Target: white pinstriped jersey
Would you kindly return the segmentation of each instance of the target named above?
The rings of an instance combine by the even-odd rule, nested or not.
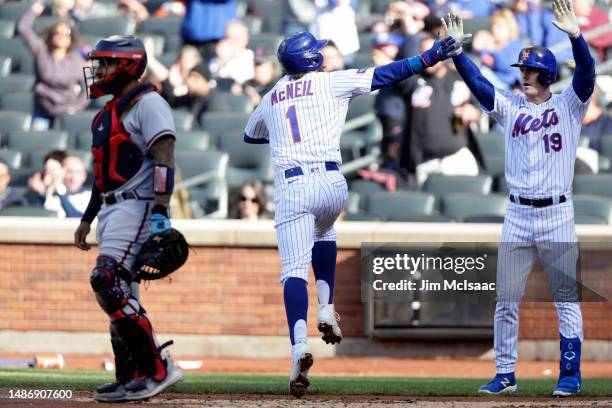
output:
[[[495,88],[494,108],[491,112],[480,106],[504,127],[505,140],[505,176],[511,194],[515,194],[531,198],[557,196],[571,193],[576,152],[581,130],[581,122],[586,112],[590,99],[583,103],[570,85],[563,93],[552,95],[546,102],[539,105],[529,103],[524,96],[517,96],[510,92]]]
[[[331,72],[311,72],[298,79],[293,79],[289,76],[285,76],[265,95],[247,123],[245,133],[249,138],[269,140],[275,173],[294,167],[327,161],[341,163],[340,147],[339,143],[350,100],[355,96],[371,92],[371,85],[374,68],[357,70],[355,69]]]

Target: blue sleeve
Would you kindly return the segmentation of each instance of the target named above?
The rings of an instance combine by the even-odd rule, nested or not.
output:
[[[245,132],[244,137],[244,142],[251,144],[265,144],[269,143],[269,140],[268,139],[260,138],[253,138],[249,137]]]
[[[426,67],[420,56],[414,56],[387,64],[380,67],[375,68],[373,76],[371,89],[373,91],[392,84],[406,79],[415,74],[422,72]]]
[[[453,61],[459,73],[470,90],[479,102],[486,110],[491,111],[494,109],[495,93],[495,88],[481,73],[477,66],[462,52],[462,53],[457,56],[453,57]]]
[[[576,94],[583,103],[586,102],[593,92],[595,83],[595,63],[589,51],[588,46],[582,35],[575,39],[570,39],[572,46],[572,50],[576,66],[572,82],[572,85]]]
[[[89,223],[93,222],[99,211],[101,207],[102,201],[101,202],[100,192],[97,187],[96,188],[95,179],[92,188],[91,197],[87,207],[81,219],[83,221]]]

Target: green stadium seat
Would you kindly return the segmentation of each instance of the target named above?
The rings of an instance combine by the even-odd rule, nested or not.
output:
[[[83,20],[79,23],[79,29],[81,34],[86,35],[93,35],[103,37],[107,37],[113,35],[130,35],[135,33],[136,24],[133,19],[124,17],[105,17],[101,18],[95,18]]]
[[[41,207],[25,206],[21,207],[10,207],[0,210],[0,216],[40,217],[54,218],[57,217],[57,213],[55,211],[51,211]]]
[[[194,121],[194,116],[192,112],[186,110],[182,110],[172,110],[172,114],[174,119],[176,130],[187,131],[192,130]]]
[[[264,55],[274,55],[280,44],[284,38],[282,35],[267,32],[256,35],[251,35],[250,40],[248,46],[249,49],[254,50],[260,49],[263,50]],[[264,18],[264,26],[266,22]]]
[[[0,38],[0,55],[11,57],[11,72],[15,73],[34,74],[34,65],[32,56],[24,41],[19,37],[7,38]]]
[[[94,118],[98,112],[97,110],[85,110],[69,115],[64,115],[60,118],[59,123],[61,129],[65,130],[74,135],[78,134],[80,132],[91,132],[91,125]]]
[[[473,216],[468,216],[464,218],[463,222],[472,223],[504,223],[504,216],[500,215],[477,215]]]
[[[21,111],[22,112],[31,113],[33,109],[33,92],[26,91],[28,92],[13,92],[0,95],[0,109],[7,110]]]
[[[457,193],[461,192],[479,194],[487,194],[491,192],[492,184],[492,177],[488,175],[466,176],[451,176],[435,174],[434,175],[430,175],[424,184],[423,191],[437,195],[441,195],[449,193]]]
[[[583,215],[577,214],[579,215],[575,215],[574,220],[577,225],[581,224],[596,225],[608,225],[608,224],[605,220],[600,217],[594,216]]]
[[[212,151],[179,151],[175,151],[175,162],[180,169],[184,180],[204,173],[213,172],[217,178],[225,179],[229,161],[229,156],[226,152]]]
[[[180,150],[203,151],[209,150],[210,146],[210,135],[208,132],[200,130],[195,130],[193,131],[177,131],[176,134],[175,150]]]
[[[486,195],[482,194],[466,193],[457,192],[443,195],[441,199],[442,203],[442,213],[458,220],[462,221],[468,217],[481,216],[494,216],[503,217],[509,200],[507,196],[499,194],[490,194]]]
[[[41,169],[35,169],[28,167],[24,167],[23,164],[20,168],[12,169],[10,170],[11,176],[11,186],[18,187],[27,187],[29,178],[33,175],[35,171],[39,171]],[[22,163],[26,158],[22,156],[23,158]]]
[[[0,38],[11,38],[14,36],[15,30],[15,21],[0,19]]]
[[[612,174],[599,174],[597,175],[576,175],[574,178],[574,187],[573,189],[575,194],[589,194],[611,198],[612,198]]]
[[[504,174],[505,150],[504,143],[504,136],[500,133],[492,132],[490,133],[476,133],[475,136],[476,142],[483,158],[484,164],[484,173],[495,176]]]
[[[6,162],[11,169],[18,169],[22,167],[23,161],[23,154],[19,151],[8,149],[3,147],[0,151],[0,159]]]
[[[593,195],[581,194],[575,194],[572,198],[575,216],[588,217],[595,217],[603,220],[606,225],[612,223],[612,201],[611,199]],[[587,220],[584,217],[583,220]]]
[[[168,69],[175,63],[178,57],[178,53],[176,52],[164,52],[163,54],[157,57],[157,60]]]
[[[599,156],[601,160],[602,157],[609,159],[607,160],[612,160],[612,135],[607,135],[601,139],[601,148],[599,152]]]
[[[402,215],[392,215],[386,218],[386,221],[393,222],[433,222],[444,223],[455,222],[455,220],[452,216],[437,214],[404,214]]]
[[[149,18],[141,22],[139,28],[139,32],[143,34],[155,34],[160,35],[164,37],[173,36],[179,36],[182,17],[165,17],[157,18]]]
[[[90,131],[80,131],[82,132],[77,132],[74,137],[74,145],[77,149],[88,150],[86,149],[91,149],[92,139],[92,132]]]
[[[246,144],[241,133],[224,135],[219,141],[219,150],[229,153],[229,165],[227,179],[230,189],[237,187],[250,180],[260,180],[265,182],[273,180],[270,147],[266,144]]]
[[[2,55],[0,55],[0,77],[5,77],[11,74],[11,66],[12,62],[11,61],[11,57]]]
[[[391,217],[401,218],[406,215],[430,215],[434,212],[435,198],[432,194],[428,194],[420,192],[381,192],[370,194],[367,201],[367,213],[376,215],[384,219]]]
[[[165,45],[164,52],[165,54],[169,53],[173,53],[178,54],[182,46],[182,40],[180,36],[176,35],[172,35],[170,36],[166,36],[165,39]]]
[[[34,22],[33,26],[33,30],[38,33],[42,33],[51,27],[51,26],[60,21],[59,17],[53,16],[38,16]]]
[[[253,111],[254,105],[249,96],[245,94],[239,95],[235,95],[229,92],[215,91],[209,95],[207,107],[207,111],[212,112],[240,112],[249,114]]]
[[[356,214],[360,212],[361,208],[360,209],[361,198],[359,194],[355,192],[349,192],[347,202],[345,209],[348,214]]]
[[[353,60],[349,65],[349,68],[359,69],[362,68],[369,68],[374,66],[372,59],[371,53],[367,51],[363,52],[360,50],[358,54],[356,54]]]
[[[12,74],[5,77],[0,77],[0,95],[9,93],[20,92],[31,92],[35,82],[35,76],[28,74]]]
[[[113,95],[104,95],[104,96],[96,98],[91,100],[89,107],[86,109],[91,110],[95,110],[97,111],[103,108],[105,104],[113,98]]]
[[[248,31],[250,35],[257,35],[261,33],[263,25],[263,21],[260,17],[252,15],[245,15],[239,19],[247,26]]]
[[[4,20],[11,20],[16,22],[30,7],[31,5],[29,1],[10,1],[6,2],[0,3],[0,18]]]
[[[204,186],[190,189],[190,207],[194,218],[213,218],[222,219],[227,218],[228,212],[228,188],[225,180],[219,179],[213,179]]]
[[[56,130],[49,130],[44,132],[30,131],[17,131],[9,132],[7,140],[7,146],[11,149],[23,151],[46,149],[48,151],[55,149],[63,150],[68,148],[69,135],[66,131]]]
[[[245,128],[250,115],[245,113],[231,112],[206,112],[201,116],[200,120],[202,128],[210,133],[213,144],[217,146],[220,139],[227,135],[235,135],[237,134],[243,137]]]
[[[346,221],[350,221],[379,222],[384,220],[381,217],[371,214],[356,213],[356,214],[347,213],[345,216],[344,220]]]
[[[38,150],[32,150],[28,151],[29,161],[29,167],[37,169],[41,169],[43,166],[43,161],[44,157],[51,149],[40,149]],[[68,149],[67,152],[68,155],[75,156],[81,158],[85,164],[86,171],[92,170],[92,165],[93,159],[92,154],[90,150],[74,149]]]
[[[357,193],[361,195],[366,195],[376,193],[385,192],[386,190],[383,184],[374,181],[368,180],[358,179],[350,182],[350,191]]]
[[[31,117],[30,113],[8,110],[0,110],[0,133],[5,134],[14,131],[25,130],[29,130],[31,123]]]

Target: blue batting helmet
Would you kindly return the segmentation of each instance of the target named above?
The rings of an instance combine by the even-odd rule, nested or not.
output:
[[[284,39],[279,46],[277,53],[278,59],[287,74],[293,74],[306,71],[310,71],[319,69],[323,63],[324,56],[318,51],[328,43],[328,40],[317,40],[310,32],[296,32]]]
[[[531,46],[522,49],[519,55],[518,60],[515,64],[512,64],[513,67],[528,67],[542,71],[538,76],[538,80],[542,86],[546,86],[550,85],[556,80],[557,72],[557,65],[555,56],[549,49],[539,46]]]

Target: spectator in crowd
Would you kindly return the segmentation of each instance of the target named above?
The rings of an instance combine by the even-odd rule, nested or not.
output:
[[[609,14],[594,5],[594,0],[573,0],[574,10],[577,17],[581,32],[586,35],[597,28],[605,25],[609,23]],[[610,31],[603,31],[603,32],[588,40],[587,43],[596,50],[600,61],[604,61],[606,56],[606,52],[612,45],[612,36]]]
[[[490,0],[452,0],[448,2],[450,10],[455,12],[459,15],[464,19],[468,19],[480,17],[485,17],[492,14],[494,5],[494,1]]]
[[[238,0],[185,0],[186,11],[181,26],[181,35],[184,44],[190,44],[196,46],[205,60],[210,60],[215,54],[215,49],[217,44],[224,36],[225,27],[228,22],[237,18],[237,8]]]
[[[439,63],[427,69],[421,76],[411,83],[408,93],[409,97],[407,103],[409,122],[409,143],[404,144],[402,155],[403,162],[407,168],[414,169],[418,184],[422,185],[430,174],[439,173],[447,175],[478,175],[478,162],[468,147],[468,131],[472,124],[477,123],[481,111],[470,103],[471,93],[456,71],[449,69],[446,63]],[[424,36],[421,45],[421,52],[428,49],[435,43],[432,36]]]
[[[234,82],[241,85],[246,81],[252,79],[254,75],[254,52],[247,48],[249,41],[249,35],[248,30],[245,24],[238,20],[227,22],[224,38],[216,45],[215,54],[210,64],[210,69],[213,75],[217,78],[231,79]]]
[[[11,176],[9,166],[7,162],[0,158],[0,210],[10,207],[27,205],[27,201],[24,195],[10,187]]]
[[[49,210],[55,211],[60,218],[69,217],[81,217],[88,205],[92,190],[84,185],[87,179],[87,175],[84,162],[81,158],[74,156],[68,156],[63,160],[62,167],[63,176],[62,183],[58,183],[53,193],[47,195],[43,207]]]
[[[430,13],[429,9],[424,3],[409,1],[396,1],[389,4],[385,17],[385,21],[389,27],[389,31],[393,33],[400,34],[404,37],[401,47],[396,58],[397,60],[406,58],[415,55],[419,52],[421,40],[419,33],[425,28],[425,22]],[[439,18],[435,16],[434,20],[439,24]]]
[[[401,143],[404,133],[404,128],[406,120],[406,113],[404,97],[404,82],[400,82],[380,89],[376,96],[374,108],[383,128],[383,137],[381,145],[381,149],[383,157],[383,168],[390,170],[399,170],[400,166],[400,149]],[[371,56],[375,67],[379,67],[390,63],[394,61],[400,49],[403,39],[401,35],[385,32],[373,34]]]
[[[238,194],[232,205],[230,212],[230,218],[252,221],[268,218],[267,202],[262,182],[256,180],[245,182],[240,188]]]
[[[149,18],[150,14],[149,14],[148,10],[142,2],[138,0],[119,0],[118,2],[120,14],[128,14],[134,18],[138,24],[139,23]]]
[[[76,49],[78,39],[72,27],[65,21],[60,21],[54,24],[46,30],[47,34],[42,39],[32,29],[33,21],[43,12],[44,6],[41,2],[35,2],[19,21],[17,31],[21,35],[34,58],[36,81],[34,88],[34,109],[32,115],[32,130],[45,131],[51,127],[56,117],[60,115],[74,113],[85,108],[88,103],[82,69],[85,61]]]
[[[351,63],[355,55],[359,50],[360,46],[359,41],[358,31],[356,23],[356,15],[350,0],[328,0],[327,4],[319,7],[316,18],[311,26],[310,31],[316,38],[324,38],[333,41],[347,62]]]
[[[208,106],[209,96],[214,86],[214,81],[212,81],[210,71],[206,62],[202,62],[190,70],[185,82],[186,88],[186,93],[178,96],[173,93],[171,89],[167,88],[168,80],[162,84],[162,91],[161,93],[171,106],[176,109],[186,109],[191,111],[198,122],[202,113],[205,112]]]
[[[244,83],[243,87],[244,91],[251,99],[254,106],[258,105],[265,94],[273,88],[278,78],[278,76],[274,57],[268,56],[255,57],[255,63],[254,78]]]
[[[76,0],[73,7],[70,11],[70,15],[74,20],[79,22],[87,19],[98,18],[113,17],[117,11],[117,5],[111,3],[92,0]]]
[[[491,17],[491,31],[485,30],[478,31],[474,36],[473,45],[473,50],[479,54],[482,65],[487,68],[482,70],[483,75],[487,76],[490,81],[500,88],[510,90],[518,84],[520,72],[510,65],[516,61],[521,50],[526,45],[524,40],[519,37],[520,34],[518,25],[512,11],[506,9],[495,11]]]
[[[607,137],[612,137],[612,115],[604,110],[605,104],[604,98],[602,96],[602,92],[600,87],[596,86],[586,113],[582,121],[582,128],[581,135],[589,138],[589,147],[601,153],[601,146],[602,138]]]
[[[314,0],[283,0],[283,31],[285,35],[289,35],[295,32],[303,31],[307,31],[309,26],[313,23],[317,13],[317,8]],[[265,18],[265,16],[261,16],[260,17]]]
[[[45,200],[54,194],[59,188],[60,192],[66,186],[63,186],[64,172],[62,163],[67,156],[66,150],[53,150],[46,154],[43,160],[43,172],[36,172],[29,178],[28,182],[29,190],[26,194],[29,204],[35,206],[44,207]]]
[[[192,69],[202,62],[201,55],[196,47],[189,45],[183,46],[180,51],[175,62],[168,68],[161,63],[154,55],[154,47],[152,39],[149,37],[144,39],[144,44],[147,51],[148,60],[147,69],[147,81],[152,83],[162,90],[162,94],[168,99],[170,98],[181,97],[188,93],[187,79]]]
[[[50,14],[60,19],[69,19],[71,12],[75,6],[75,0],[52,0],[49,5],[50,5]],[[44,1],[39,3],[44,4]]]
[[[345,69],[346,62],[344,57],[339,50],[333,41],[329,41],[320,51],[324,57],[324,62],[322,68],[324,72],[331,72]]]

